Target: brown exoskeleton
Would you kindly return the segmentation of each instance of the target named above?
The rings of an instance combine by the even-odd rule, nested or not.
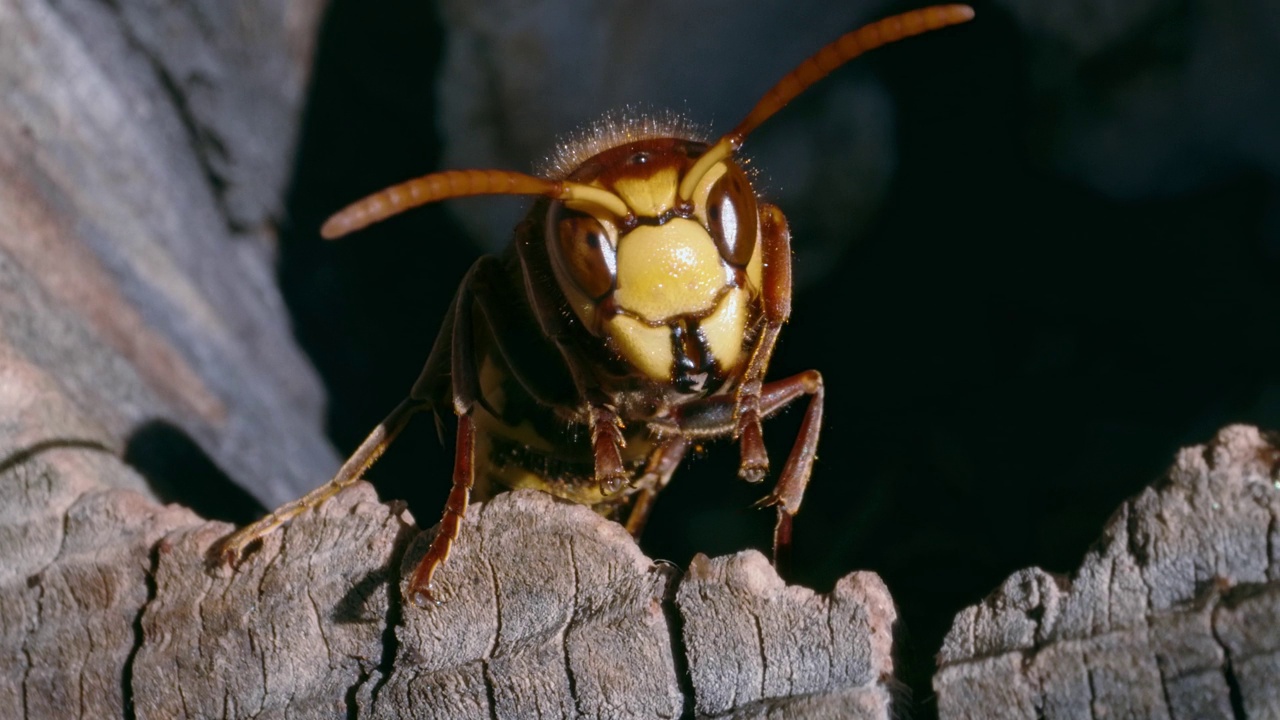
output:
[[[418,606],[430,603],[433,574],[447,558],[471,497],[489,497],[496,488],[536,488],[624,519],[629,532],[639,533],[657,493],[666,485],[691,442],[729,436],[741,444],[740,477],[758,483],[769,469],[760,421],[802,396],[810,397],[796,442],[772,492],[758,504],[777,507],[774,554],[785,548],[814,462],[823,410],[823,380],[816,370],[765,383],[766,369],[791,302],[790,241],[786,220],[778,208],[760,200],[734,156],[750,132],[815,82],[849,60],[880,45],[970,19],[974,11],[963,4],[923,8],[879,21],[842,36],[797,67],[764,96],[737,127],[713,143],[671,136],[681,128],[647,118],[613,124],[560,159],[561,176],[541,178],[499,169],[437,172],[384,190],[341,210],[321,228],[326,239],[340,237],[413,207],[450,198],[498,194],[542,196],[516,230],[512,246],[501,256],[484,256],[466,274],[423,370],[407,397],[362,443],[329,483],[227,538],[218,550],[226,560],[238,560],[252,542],[358,480],[416,413],[451,406],[458,419],[453,483],[438,534],[410,580],[409,596]]]

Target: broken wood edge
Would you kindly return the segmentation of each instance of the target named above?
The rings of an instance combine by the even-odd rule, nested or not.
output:
[[[893,604],[882,582],[871,573],[853,573],[825,595],[782,583],[765,558],[753,551],[722,558],[696,557],[689,575],[645,557],[621,527],[579,506],[533,491],[508,493],[472,507],[454,555],[438,576],[451,593],[442,609],[421,611],[405,603],[400,587],[429,538],[398,503],[381,503],[370,485],[361,483],[271,536],[237,568],[207,564],[209,548],[233,529],[176,506],[160,506],[136,492],[93,485],[83,473],[119,464],[111,455],[67,449],[35,456],[0,472],[0,499],[15,512],[0,513],[0,556],[10,571],[0,578],[0,701],[11,697],[27,718],[79,716],[174,717],[357,714],[361,717],[479,717],[519,715],[526,709],[562,711],[562,715],[674,717],[751,717],[788,708],[816,717],[890,717]],[[762,641],[749,653],[716,642],[746,628]],[[698,700],[726,695],[715,683],[734,685],[727,704]],[[552,591],[572,576],[570,601]],[[67,465],[57,459],[76,452],[86,455]],[[831,628],[851,628],[850,635],[832,635]],[[544,662],[551,649],[560,662]]]
[[[267,538],[240,568],[206,567],[208,548],[232,529],[175,506],[160,507],[134,491],[104,488],[94,477],[119,475],[119,461],[108,454],[68,446],[32,455],[0,472],[0,701],[14,700],[27,717],[110,716],[155,717],[357,713],[361,717],[457,717],[517,714],[530,698],[566,716],[594,714],[656,716],[755,717],[777,712],[820,717],[887,717],[892,704],[892,600],[874,573],[852,573],[826,595],[783,584],[758,552],[694,560],[684,576],[644,556],[619,525],[535,491],[510,493],[472,508],[458,548],[439,578],[452,594],[441,613],[408,608],[399,589],[430,538],[397,503],[382,503],[364,482]],[[1184,449],[1166,477],[1121,506],[1077,572],[1069,580],[1034,569],[1017,572],[984,602],[961,612],[940,653],[935,685],[941,717],[1068,716],[1105,710],[1157,716],[1259,716],[1275,710],[1280,673],[1279,452],[1253,427],[1224,428],[1210,445]],[[813,651],[824,622],[870,627],[873,640],[861,654]],[[593,552],[601,556],[598,571],[510,576],[495,561],[519,568],[585,568]],[[643,687],[644,706],[619,701],[618,683]],[[572,575],[572,602],[558,602],[553,586]],[[550,647],[565,672],[538,674]],[[592,675],[605,656],[616,673]],[[597,649],[627,647],[622,661]],[[845,675],[833,671],[836,657],[849,659]],[[787,674],[817,666],[827,675]],[[653,668],[636,664],[640,654],[655,661]],[[517,679],[546,681],[522,689]]]
[[[1209,444],[1182,449],[1164,477],[1121,505],[1075,573],[1069,579],[1034,568],[1018,571],[982,602],[959,613],[940,650],[934,684],[941,718],[1131,716],[1162,717],[1262,717],[1280,714],[1280,454],[1273,438],[1250,426],[1235,425],[1220,430]]]

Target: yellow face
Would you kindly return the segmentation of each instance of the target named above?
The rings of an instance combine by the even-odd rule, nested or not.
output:
[[[752,301],[760,292],[762,264],[755,196],[743,172],[730,159],[718,163],[700,180],[688,202],[679,201],[678,186],[695,157],[697,147],[679,140],[638,142],[600,154],[598,163],[588,162],[575,181],[587,182],[620,198],[630,213],[622,219],[595,206],[555,203],[547,218],[547,243],[558,283],[580,321],[646,378],[689,392],[702,392],[732,374],[745,359],[744,347]],[[594,177],[580,177],[597,168],[609,168]]]

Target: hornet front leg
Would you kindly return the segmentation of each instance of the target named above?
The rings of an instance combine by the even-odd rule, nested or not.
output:
[[[785,217],[775,205],[762,205],[760,209],[761,249],[763,255],[761,327],[733,401],[730,427],[720,427],[726,421],[721,399],[713,398],[696,407],[686,409],[681,427],[700,432],[715,429],[738,439],[741,451],[740,477],[750,482],[760,482],[768,472],[768,460],[762,436],[762,420],[803,395],[811,396],[800,432],[773,492],[760,501],[757,506],[777,506],[778,512],[774,541],[774,565],[782,564],[790,551],[792,519],[799,509],[815,460],[823,409],[824,392],[822,376],[814,369],[786,379],[765,384],[764,377],[781,329],[790,316],[792,287],[790,236]]]

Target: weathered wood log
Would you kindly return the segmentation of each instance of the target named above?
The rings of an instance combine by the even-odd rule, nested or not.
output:
[[[255,0],[234,5],[181,3],[0,0],[0,372],[43,399],[9,396],[4,421],[17,424],[0,433],[0,459],[55,441],[93,444],[149,467],[164,464],[167,441],[178,436],[229,478],[257,480],[249,490],[266,506],[296,497],[334,469],[338,461],[321,428],[323,397],[315,372],[293,342],[272,267],[275,222],[279,217],[321,3],[292,5],[274,0]]]
[[[877,577],[855,572],[826,597],[783,584],[758,553],[695,561],[685,575],[645,558],[619,525],[533,491],[504,495],[470,513],[457,551],[438,577],[442,605],[424,610],[403,604],[400,586],[429,540],[399,508],[380,503],[363,483],[272,537],[238,570],[205,566],[209,545],[229,529],[176,507],[162,508],[129,490],[105,489],[94,473],[128,474],[106,453],[82,448],[54,448],[10,462],[0,475],[0,640],[0,698],[32,717],[325,716],[347,711],[362,717],[567,717],[680,716],[691,711],[701,717],[887,717],[890,705],[893,607]],[[1277,578],[1278,451],[1251,428],[1231,427],[1211,445],[1184,450],[1167,478],[1122,507],[1071,582],[1034,570],[1018,572],[984,604],[961,613],[942,650],[935,683],[942,717],[1069,717],[1131,714],[1152,717],[1270,717],[1280,706],[1280,599]]]
[[[1070,580],[1033,569],[1017,572],[982,603],[961,612],[943,643],[935,682],[941,718],[1091,717],[1207,718],[1280,717],[1280,451],[1253,427],[1235,426],[1222,430],[1210,444],[1182,450],[1168,476],[1122,506],[1107,525],[1099,542]]]
[[[85,475],[115,462],[106,454],[59,448],[23,460],[0,473],[0,557],[0,706],[20,708],[25,718],[327,717],[344,714],[378,718],[600,717],[682,717],[690,709],[705,717],[890,717],[892,603],[882,583],[871,573],[854,573],[826,597],[781,582],[765,558],[754,551],[719,560],[698,557],[682,580],[674,567],[648,560],[620,526],[580,507],[532,491],[504,494],[470,512],[455,552],[437,578],[441,605],[425,609],[403,603],[401,586],[429,541],[404,510],[378,502],[370,486],[361,484],[271,537],[238,570],[207,563],[209,547],[231,528],[175,507],[161,508],[132,490],[104,489]]]

